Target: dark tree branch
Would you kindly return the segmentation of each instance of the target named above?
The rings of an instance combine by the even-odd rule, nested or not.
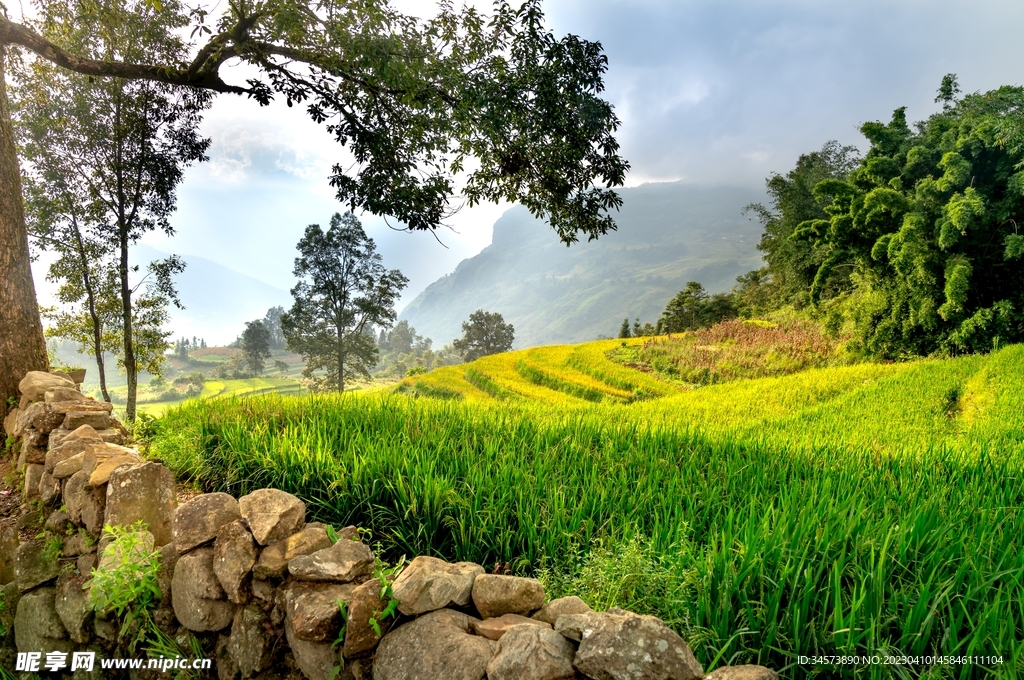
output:
[[[193,64],[185,69],[82,58],[67,51],[23,25],[10,21],[0,13],[0,44],[18,45],[26,48],[58,66],[86,75],[102,77],[116,77],[133,80],[147,80],[175,85],[201,88],[221,93],[248,94],[248,89],[224,83],[216,69],[225,59],[235,56],[228,45],[224,44],[227,38],[222,35],[215,36],[206,47],[216,43],[212,50],[202,49]]]

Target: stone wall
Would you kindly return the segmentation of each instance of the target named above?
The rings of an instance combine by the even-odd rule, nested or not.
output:
[[[147,529],[136,533],[140,555],[160,551],[159,597],[150,614],[157,627],[180,644],[196,636],[211,653],[218,678],[276,678],[408,680],[549,680],[584,678],[607,680],[776,679],[776,673],[759,666],[723,667],[706,676],[684,640],[658,619],[617,609],[597,613],[576,596],[548,600],[539,581],[505,574],[487,574],[481,565],[419,556],[397,574],[382,571],[355,526],[338,531],[307,519],[303,501],[277,489],[261,489],[237,499],[225,493],[202,494],[179,503],[173,474],[158,462],[148,461],[127,444],[127,430],[111,416],[111,405],[85,398],[65,375],[32,372],[21,383],[23,401],[4,418],[4,429],[18,441],[17,471],[23,473],[21,511],[0,528],[0,583],[4,583],[0,624],[6,631],[0,663],[13,671],[15,652],[96,651],[99,656],[125,656],[115,616],[95,612],[88,588],[89,577],[134,557],[119,554],[103,527],[142,525]]]

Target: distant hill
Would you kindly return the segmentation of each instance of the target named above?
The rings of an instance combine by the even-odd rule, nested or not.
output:
[[[584,341],[616,333],[623,318],[655,322],[670,297],[692,280],[701,282],[710,293],[728,290],[737,276],[762,264],[756,246],[762,229],[758,223],[740,214],[745,204],[763,200],[763,194],[744,188],[703,188],[677,182],[648,184],[621,190],[624,206],[616,216],[618,231],[591,242],[580,242],[566,249],[548,225],[533,218],[524,207],[512,208],[494,224],[492,244],[475,256],[461,262],[452,273],[431,284],[402,311],[399,319],[407,319],[421,335],[432,338],[436,348],[461,335],[461,324],[476,308],[499,312],[516,327],[516,347]]]
[[[210,345],[230,343],[244,331],[246,321],[262,318],[270,307],[279,305],[289,308],[293,302],[289,292],[201,257],[190,255],[181,255],[187,268],[174,279],[185,310],[171,309],[172,321],[170,325],[174,338],[195,336],[205,338]],[[168,255],[141,243],[133,248],[133,259],[144,266],[150,261],[167,257]]]

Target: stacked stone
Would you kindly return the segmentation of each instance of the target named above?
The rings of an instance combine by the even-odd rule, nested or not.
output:
[[[264,488],[237,499],[226,493],[205,493],[177,506],[173,473],[123,445],[125,433],[106,405],[86,398],[61,374],[31,373],[21,382],[22,405],[3,421],[9,435],[21,438],[19,469],[25,470],[25,510],[19,524],[0,532],[0,576],[5,606],[0,609],[0,626],[15,633],[3,642],[0,665],[8,664],[13,652],[102,651],[116,643],[119,632],[103,612],[94,612],[85,585],[94,567],[101,571],[132,556],[119,555],[102,532],[104,526],[130,526],[141,520],[146,528],[137,538],[144,551],[160,550],[160,601],[152,616],[165,633],[180,640],[190,631],[216,648],[215,666],[220,680],[256,678],[414,680],[554,680],[584,678],[604,680],[691,680],[706,676],[686,643],[659,619],[618,609],[596,612],[575,596],[548,601],[541,582],[529,578],[485,573],[480,565],[419,556],[388,584],[374,577],[375,557],[352,526],[332,537],[324,525],[306,522],[306,505],[292,494]],[[722,667],[706,677],[716,680],[777,680],[776,673],[759,666]],[[50,535],[64,538],[58,555],[37,539],[20,542],[18,529],[42,520]],[[383,619],[387,585],[399,613]]]

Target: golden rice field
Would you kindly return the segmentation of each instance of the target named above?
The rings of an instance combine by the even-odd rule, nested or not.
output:
[[[319,520],[368,527],[386,555],[431,553],[450,560],[511,561],[518,572],[540,576],[551,594],[578,593],[597,607],[621,606],[661,616],[684,636],[707,671],[721,664],[760,663],[780,670],[783,677],[960,678],[1024,676],[1024,345],[1010,346],[988,355],[891,364],[851,363],[839,353],[815,352],[815,338],[781,328],[789,347],[755,346],[782,342],[771,330],[736,327],[711,335],[602,341],[509,352],[407,378],[394,393],[236,397],[192,401],[169,411],[156,425],[150,451],[203,490],[245,491],[270,485],[301,495]],[[921,661],[898,666],[805,666],[798,658],[816,654],[997,656],[999,661],[952,665]],[[684,368],[703,367],[689,383]]]

